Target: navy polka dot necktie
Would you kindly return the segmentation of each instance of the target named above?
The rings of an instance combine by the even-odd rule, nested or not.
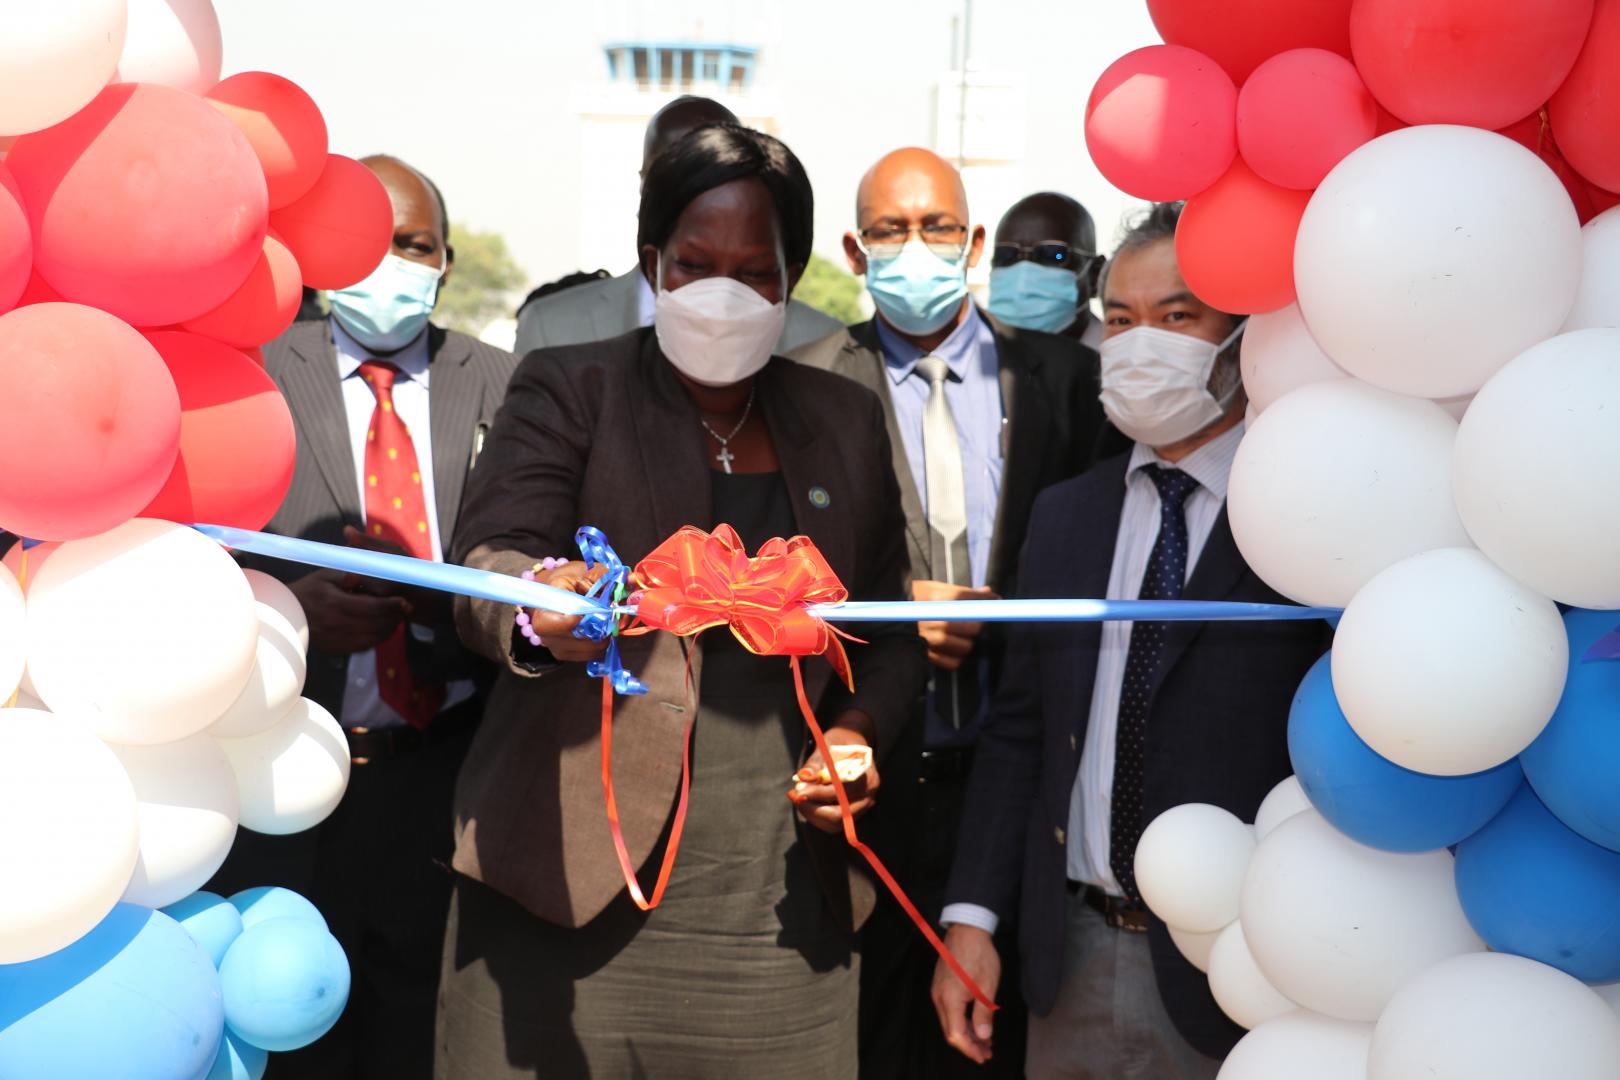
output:
[[[1150,701],[1169,624],[1161,622],[1136,622],[1131,629],[1122,690],[1118,707],[1110,827],[1110,866],[1125,895],[1133,901],[1141,900],[1134,876],[1134,853],[1143,830],[1142,793],[1145,739]],[[1193,477],[1181,470],[1150,464],[1141,468],[1158,489],[1161,506],[1160,526],[1138,594],[1142,600],[1180,599],[1187,573],[1189,540],[1183,504],[1199,484]]]

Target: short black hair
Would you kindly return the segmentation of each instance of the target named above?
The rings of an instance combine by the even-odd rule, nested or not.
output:
[[[785,144],[770,135],[732,123],[696,128],[657,156],[649,168],[642,185],[637,236],[638,250],[648,245],[663,249],[685,209],[702,194],[733,181],[753,178],[765,185],[775,207],[786,261],[789,266],[806,266],[811,255],[813,224],[813,191],[801,162]]]

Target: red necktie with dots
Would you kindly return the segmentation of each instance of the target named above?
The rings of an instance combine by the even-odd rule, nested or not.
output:
[[[370,359],[360,365],[360,373],[377,400],[368,430],[365,457],[364,513],[368,535],[396,544],[409,555],[421,559],[432,559],[428,514],[420,469],[410,432],[394,408],[393,388],[400,371],[390,363]],[[408,628],[403,623],[375,649],[380,698],[415,727],[425,728],[439,712],[445,697],[444,685],[417,682],[407,664],[405,636]]]

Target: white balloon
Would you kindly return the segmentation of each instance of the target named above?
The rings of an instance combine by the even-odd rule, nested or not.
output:
[[[138,810],[140,856],[122,900],[153,908],[170,905],[204,885],[224,862],[235,837],[239,808],[236,782],[229,760],[209,736],[197,735],[180,741],[153,746],[111,746],[133,784]]]
[[[1450,548],[1427,552],[1399,562],[1370,581],[1348,605],[1336,633],[1331,663],[1334,691],[1353,729],[1378,754],[1411,770],[1439,775],[1462,775],[1490,769],[1516,756],[1542,731],[1560,699],[1567,671],[1567,638],[1556,605],[1507,575],[1475,549]]]
[[[1257,840],[1262,840],[1281,823],[1296,814],[1312,807],[1297,777],[1291,775],[1274,787],[1261,804],[1257,812],[1254,827]]]
[[[1591,990],[1563,972],[1530,960],[1507,954],[1485,953],[1448,959],[1417,976],[1394,996],[1377,1024],[1372,1040],[1367,1073],[1368,1080],[1611,1080],[1620,1076],[1620,1018]]]
[[[20,685],[26,664],[26,612],[23,591],[10,570],[0,565],[0,704],[7,702]]]
[[[1564,332],[1601,327],[1613,328],[1620,327],[1620,207],[1614,207],[1592,219],[1583,228],[1583,271],[1575,303],[1563,326]]]
[[[99,923],[120,899],[136,863],[138,848],[136,800],[130,781],[114,754],[77,719],[24,709],[0,710],[0,868],[0,965],[29,961],[65,948]]]
[[[1191,803],[1170,808],[1154,819],[1143,832],[1134,855],[1134,870],[1139,890],[1149,909],[1168,924],[1197,934],[1220,930],[1236,919],[1245,871],[1256,847],[1252,828],[1223,808],[1207,804]]]
[[[1330,380],[1347,378],[1348,374],[1328,357],[1310,334],[1296,303],[1275,311],[1250,316],[1239,347],[1243,386],[1256,417],[1284,394],[1302,386]]]
[[[1341,1020],[1298,1009],[1267,1021],[1242,1038],[1224,1061],[1216,1080],[1366,1080],[1367,1060],[1373,1032],[1373,1025]]]
[[[1340,379],[1301,387],[1274,403],[1243,436],[1229,478],[1228,511],[1233,536],[1246,561],[1265,582],[1290,598],[1312,605],[1343,607],[1370,578],[1400,559],[1434,548],[1469,544],[1451,497],[1452,449],[1458,425],[1434,402],[1388,392],[1354,379]]]
[[[201,96],[219,82],[223,54],[221,28],[211,0],[128,0],[128,27],[115,78],[119,82],[157,83]]]
[[[1167,927],[1170,938],[1184,958],[1201,972],[1207,973],[1209,969],[1211,951],[1224,929],[1206,933],[1194,933],[1171,926]]]
[[[288,586],[275,577],[255,569],[245,569],[244,574],[249,584],[256,602],[267,606],[283,620],[290,637],[297,641],[300,654],[306,654],[309,646],[309,629],[307,617],[298,599]],[[261,609],[261,619],[266,617]]]
[[[229,759],[237,779],[240,796],[240,824],[257,832],[278,836],[299,832],[317,825],[336,808],[347,785],[351,762],[346,736],[337,722],[322,706],[302,698],[277,725],[260,734],[244,738],[223,738],[216,740]]]
[[[1456,503],[1474,543],[1506,572],[1555,600],[1587,609],[1620,608],[1620,559],[1616,558],[1615,540],[1620,534],[1620,355],[1620,329],[1588,329],[1565,334],[1533,347],[1504,367],[1477,395],[1458,434],[1453,473]]]
[[[1532,152],[1500,134],[1469,127],[1426,124],[1390,132],[1354,150],[1327,175],[1307,205],[1295,242],[1295,275],[1299,306],[1315,340],[1348,373],[1391,390],[1423,398],[1472,393],[1514,355],[1557,332],[1574,303],[1581,267],[1580,224],[1560,179]]]
[[[1210,988],[1216,1002],[1227,1016],[1241,1027],[1252,1029],[1272,1019],[1295,1010],[1299,1007],[1275,988],[1259,969],[1246,943],[1240,920],[1233,923],[1222,932],[1212,948],[1208,969]]]
[[[254,594],[259,623],[256,662],[248,682],[236,700],[208,730],[212,736],[244,737],[260,733],[274,726],[299,701],[306,675],[307,626],[301,606],[287,587],[270,576],[257,571],[247,571],[246,576]]]
[[[126,0],[0,0],[0,111],[0,135],[17,135],[39,130],[62,121],[89,103],[112,78],[126,36]]]
[[[1278,991],[1307,1008],[1340,1019],[1373,1022],[1396,991],[1415,974],[1442,959],[1486,948],[1465,918],[1453,879],[1453,856],[1445,850],[1415,854],[1382,853],[1337,833],[1316,810],[1307,810],[1283,822],[1260,843],[1246,878],[1241,905],[1245,939],[1262,973]]]
[[[28,593],[29,676],[39,696],[56,712],[81,716],[107,741],[139,745],[175,741],[201,731],[219,717],[240,694],[252,671],[258,634],[252,593],[239,568],[220,546],[190,528],[163,521],[136,518],[100,536],[64,543],[36,575]]]

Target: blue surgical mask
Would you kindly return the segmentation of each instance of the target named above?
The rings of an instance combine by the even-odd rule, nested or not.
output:
[[[990,314],[1004,323],[1018,328],[1055,333],[1067,328],[1077,316],[1079,301],[1078,276],[1070,270],[1040,265],[1028,260],[1022,260],[1011,265],[992,269],[989,280],[990,294],[988,307]]]
[[[933,333],[947,324],[959,311],[967,292],[966,271],[966,249],[954,260],[942,259],[920,240],[913,239],[904,244],[899,254],[881,261],[868,254],[866,284],[877,308],[893,327],[905,334],[920,335]]]
[[[347,288],[329,291],[328,298],[334,318],[354,340],[372,352],[387,353],[399,350],[421,334],[435,305],[443,269],[423,265],[389,253],[367,278]]]

